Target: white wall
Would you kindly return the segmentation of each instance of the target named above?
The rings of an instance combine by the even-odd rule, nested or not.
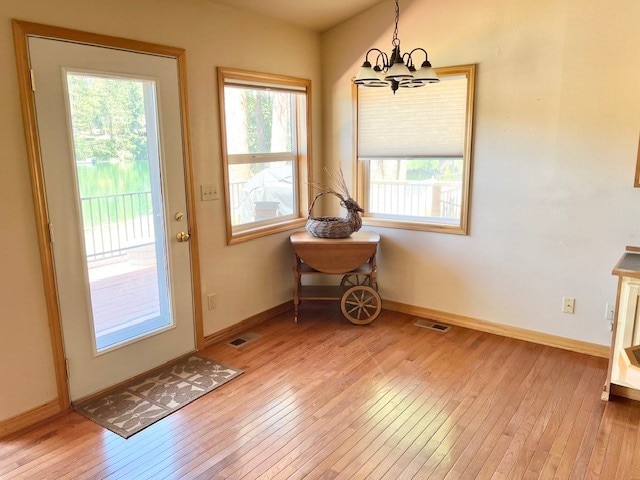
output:
[[[610,272],[627,245],[640,245],[640,189],[633,188],[640,122],[640,3],[636,0],[601,2],[593,0],[475,0],[401,0],[399,35],[403,49],[426,47],[434,67],[477,63],[475,137],[469,236],[375,228],[382,236],[379,284],[384,299],[600,344],[610,344],[609,324],[604,320],[606,302],[615,303],[616,280]],[[394,6],[389,0],[322,35],[324,149],[328,160],[341,163],[345,172],[353,172],[353,123],[350,79],[355,75],[367,49],[375,46],[390,52]],[[561,303],[564,296],[576,298],[575,315],[561,314]]]
[[[5,235],[0,236],[0,353],[0,422],[53,400],[57,396],[42,279],[20,105],[10,22],[12,18],[186,48],[191,134],[197,190],[202,183],[222,184],[216,81],[216,65],[311,78],[314,91],[314,161],[320,163],[320,39],[318,34],[283,23],[220,6],[205,0],[72,0],[56,1],[26,0],[1,0],[0,10],[0,213],[5,222]],[[229,247],[225,241],[223,201],[197,202],[197,207],[203,296],[211,291],[217,294],[217,309],[208,311],[203,300],[205,336],[291,299],[291,256],[287,232]]]
[[[636,0],[619,0],[609,3],[586,0],[537,1],[481,0],[401,0],[400,37],[403,47],[426,46],[435,66],[478,63],[474,172],[469,237],[377,228],[383,237],[380,259],[380,287],[387,299],[602,344],[609,342],[609,331],[603,319],[605,303],[615,301],[615,280],[609,273],[627,244],[640,244],[639,189],[632,188],[640,122],[640,68],[638,64],[640,5]],[[393,3],[388,0],[321,37],[305,30],[219,6],[204,0],[49,0],[1,0],[0,13],[0,210],[8,232],[0,238],[0,361],[5,367],[0,375],[0,422],[54,399],[56,391],[15,68],[10,20],[14,18],[182,47],[187,50],[191,130],[196,183],[221,183],[215,67],[219,65],[312,78],[314,88],[314,154],[316,173],[320,164],[320,121],[322,112],[325,151],[330,162],[341,161],[348,177],[352,170],[351,79],[369,46],[390,47]],[[197,202],[203,292],[218,293],[218,309],[204,312],[205,335],[291,299],[290,256],[286,233],[229,247],[225,245],[222,202]],[[560,314],[562,296],[576,297],[576,315]],[[320,45],[324,102],[320,104]]]

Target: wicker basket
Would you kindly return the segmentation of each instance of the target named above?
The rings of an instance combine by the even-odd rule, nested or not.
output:
[[[336,196],[340,199],[342,205],[344,206],[344,199],[338,193],[331,191],[318,193],[314,198],[309,208],[309,216],[305,226],[307,231],[316,237],[333,239],[346,238],[350,236],[356,229],[355,225],[351,221],[346,218],[338,217],[313,217],[311,213],[317,199],[321,196],[330,193]]]

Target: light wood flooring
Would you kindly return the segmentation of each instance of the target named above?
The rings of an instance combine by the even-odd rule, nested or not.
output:
[[[36,479],[95,478],[152,479],[177,478],[444,479],[536,479],[640,479],[640,403],[619,399],[606,403],[599,399],[605,376],[606,360],[456,327],[446,334],[413,326],[413,317],[386,311],[371,326],[355,327],[342,319],[336,304],[303,304],[299,324],[293,324],[291,312],[250,329],[263,337],[238,349],[220,343],[204,352],[213,359],[245,370],[245,374],[141,432],[125,440],[73,412],[24,433],[0,440],[0,479]]]

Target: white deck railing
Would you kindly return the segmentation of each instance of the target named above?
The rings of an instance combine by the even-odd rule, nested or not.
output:
[[[86,252],[88,260],[94,260],[118,256],[129,250],[154,243],[153,209],[152,205],[151,192],[138,192],[132,193],[85,197],[81,199]]]
[[[101,259],[120,255],[131,249],[154,243],[154,233],[151,192],[137,192],[124,194],[86,197],[81,199],[83,213],[86,251],[89,259]],[[370,181],[369,203],[367,211],[374,214],[455,219],[460,218],[461,193],[461,182],[425,181],[386,181]],[[241,206],[243,197],[243,182],[230,184],[231,206]],[[238,216],[238,212],[232,210],[232,215]]]
[[[461,188],[460,182],[422,181],[370,181],[369,211],[376,214],[397,215],[415,217],[455,218],[460,218]]]
[[[459,219],[462,193],[461,183],[454,181],[386,181],[371,181],[370,186],[368,212],[378,214],[455,219]],[[240,206],[243,198],[243,183],[239,182],[230,184],[231,207]],[[240,215],[234,210],[231,215],[237,221]]]

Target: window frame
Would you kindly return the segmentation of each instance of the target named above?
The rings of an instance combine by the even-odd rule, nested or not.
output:
[[[306,223],[312,170],[311,160],[312,142],[311,117],[311,80],[281,75],[241,70],[233,68],[218,67],[217,71],[221,154],[222,152],[222,170],[225,206],[226,240],[229,245],[301,227]],[[229,155],[227,149],[227,139],[224,90],[226,85],[243,86],[249,88],[263,88],[303,94],[296,104],[296,135],[293,156],[290,152],[278,153],[236,154]],[[297,207],[292,213],[281,219],[258,221],[250,224],[248,228],[234,231],[232,223],[229,176],[229,166],[261,159],[267,159],[276,157],[287,157],[293,161],[294,181],[294,199]],[[244,158],[242,161],[229,162],[230,157]]]
[[[358,202],[366,211],[362,215],[363,223],[369,225],[400,229],[426,231],[465,235],[469,234],[469,218],[473,153],[474,109],[475,101],[476,64],[434,68],[439,77],[465,75],[467,79],[467,87],[465,137],[463,152],[463,169],[461,210],[459,224],[436,223],[425,217],[425,220],[394,219],[372,216],[367,214],[368,202],[369,167],[368,160],[361,158],[358,151],[359,147],[358,97],[359,87],[354,84],[352,88],[353,96],[354,135],[353,137],[355,157],[356,197]],[[393,158],[403,159],[408,158],[400,152],[398,156]],[[420,89],[429,88],[429,84]]]

